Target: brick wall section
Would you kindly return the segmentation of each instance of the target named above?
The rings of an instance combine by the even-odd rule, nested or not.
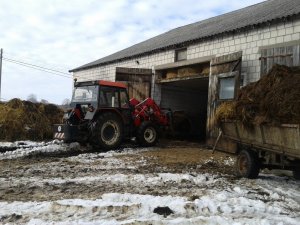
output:
[[[224,35],[220,37],[188,46],[187,51],[187,59],[194,59],[212,55],[219,56],[239,51],[243,51],[242,66],[242,75],[244,84],[258,80],[260,77],[260,63],[259,59],[260,55],[260,48],[283,43],[295,41],[300,41],[300,19],[287,22],[282,22],[261,28],[256,28],[236,34]],[[149,68],[153,69],[155,65],[160,65],[174,62],[174,50],[169,50],[167,51],[158,53],[126,61],[111,64],[74,73],[74,77],[79,79],[79,81],[101,79],[115,81],[115,67]],[[161,94],[159,85],[152,85],[152,95],[156,101],[160,102]],[[139,60],[139,65],[135,62]]]

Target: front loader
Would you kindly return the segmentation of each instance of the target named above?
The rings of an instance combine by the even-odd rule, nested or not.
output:
[[[100,80],[101,81],[75,82],[71,105],[72,109],[65,113],[62,124],[54,124],[54,138],[68,142],[88,143],[103,150],[115,149],[121,144],[124,139],[130,139],[135,137],[138,142],[141,146],[152,146],[156,144],[159,138],[160,129],[168,127],[170,121],[168,115],[162,112],[158,105],[150,97],[141,102],[134,99],[129,100],[126,87],[123,83],[106,81]]]

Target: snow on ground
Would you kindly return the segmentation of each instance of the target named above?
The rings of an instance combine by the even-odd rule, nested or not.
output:
[[[47,202],[0,202],[0,216],[4,216],[13,214],[22,215],[23,219],[28,218],[28,224],[50,224],[53,222],[56,224],[252,224],[256,225],[261,224],[299,224],[300,217],[299,211],[294,213],[287,210],[283,204],[271,202],[271,197],[268,201],[256,200],[247,197],[247,192],[240,187],[237,187],[232,190],[226,190],[218,192],[212,190],[209,194],[202,196],[198,199],[191,201],[184,197],[174,196],[160,196],[129,194],[109,193],[102,195],[100,199],[93,200],[73,199],[69,199]],[[154,208],[159,207],[168,207],[174,212],[168,216],[154,213]],[[292,199],[288,199],[291,207],[300,207]]]
[[[12,151],[8,151],[1,153],[0,154],[0,160],[5,159],[11,159],[37,155],[45,153],[67,152],[72,151],[77,148],[79,148],[79,144],[77,143],[73,143],[70,145],[66,145],[61,142],[61,141],[53,140],[55,141],[47,142],[41,142],[23,141],[15,142],[10,144],[6,142],[0,142],[0,149],[5,147],[9,149],[13,149],[17,148],[16,150]]]
[[[112,151],[105,153],[84,153],[69,157],[57,158],[49,158],[45,157],[44,161],[34,161],[34,157],[29,158],[32,165],[27,164],[26,157],[51,153],[71,152],[75,149],[81,151],[78,144],[67,145],[60,142],[37,143],[33,142],[21,142],[19,143],[0,143],[0,147],[16,147],[17,149],[0,154],[0,184],[0,224],[98,224],[113,225],[124,224],[128,225],[139,224],[151,224],[155,225],[168,224],[173,225],[206,224],[239,225],[246,224],[261,225],[284,224],[298,225],[300,221],[300,182],[288,177],[281,177],[269,174],[261,174],[258,180],[237,179],[229,175],[212,174],[205,172],[193,172],[189,169],[175,172],[165,165],[151,164],[145,153],[159,150],[155,148],[126,148],[122,151]],[[207,159],[203,159],[203,165],[214,165],[215,159],[210,155]],[[226,157],[223,161],[224,166],[231,166],[234,162],[232,158]],[[2,159],[11,160],[10,167],[1,167]],[[83,192],[90,193],[89,198],[76,198]],[[163,168],[165,172],[154,172],[150,168]],[[57,198],[44,190],[50,187],[50,191],[57,193]],[[49,194],[49,199],[40,200],[39,195],[44,195]],[[96,192],[92,187],[104,187],[102,192]],[[164,207],[161,215],[157,213],[157,207]],[[28,193],[32,193],[33,197],[26,201],[18,199],[27,199]],[[68,186],[75,193],[70,196]],[[10,193],[12,198],[3,198]],[[201,164],[194,166],[201,169]],[[129,160],[131,156],[135,156],[132,161]],[[27,188],[30,192],[22,192]]]
[[[127,164],[123,161],[116,158],[116,156],[121,156],[126,155],[137,154],[143,152],[150,151],[157,148],[143,148],[137,149],[129,148],[125,148],[120,151],[111,151],[100,153],[91,153],[81,154],[76,156],[68,157],[67,160],[71,162],[76,162],[85,163],[87,164],[99,161],[103,161],[103,159],[105,159],[105,163],[102,168],[107,170],[108,169],[122,169],[120,168],[134,169],[135,165],[131,164],[129,165]],[[145,166],[146,161],[142,159],[138,162],[140,166],[143,162]]]
[[[64,144],[62,141],[54,140],[55,141],[45,142],[22,141],[12,142],[0,142],[0,150],[4,149],[8,151],[3,152],[0,151],[0,160],[7,159],[12,159],[43,154],[52,153],[66,153],[74,151],[83,151],[87,149],[80,147],[79,143]],[[120,151],[110,151],[103,153],[94,153],[86,154],[82,157],[81,155],[70,157],[69,160],[80,161],[80,162],[84,161],[88,163],[95,160],[95,158],[106,158],[113,157],[119,155],[136,154],[140,152],[148,151],[155,148],[143,148],[139,149],[125,148]]]
[[[82,184],[88,184],[110,182],[111,184],[122,185],[126,184],[129,185],[138,185],[142,187],[145,186],[155,185],[158,186],[168,182],[173,183],[188,182],[193,185],[207,185],[211,184],[215,182],[220,182],[221,178],[215,179],[214,175],[208,174],[193,175],[189,174],[183,174],[161,173],[156,174],[104,174],[100,176],[90,176],[71,178],[66,177],[64,178],[53,178],[49,179],[32,177],[28,178],[16,178],[12,177],[8,178],[0,178],[0,182],[3,184],[11,182],[12,178],[18,180],[13,184],[17,185],[34,183],[40,186],[48,185],[65,184],[69,183]]]

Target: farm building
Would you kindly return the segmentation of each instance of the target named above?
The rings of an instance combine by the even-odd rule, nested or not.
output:
[[[270,0],[235,11],[174,29],[103,58],[71,70],[78,81],[101,80],[121,81],[127,83],[130,96],[139,99],[151,97],[163,108],[170,108],[174,111],[181,110],[187,113],[191,121],[193,132],[208,139],[216,134],[213,121],[216,106],[222,102],[235,98],[238,88],[259,79],[276,63],[291,66],[300,66],[300,7],[299,0]]]

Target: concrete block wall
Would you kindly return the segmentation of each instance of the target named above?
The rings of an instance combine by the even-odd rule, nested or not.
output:
[[[300,19],[298,19],[293,21],[283,22],[259,28],[255,28],[250,30],[235,34],[230,34],[197,43],[187,47],[187,59],[194,59],[212,55],[219,56],[239,51],[243,51],[242,66],[242,77],[245,85],[248,83],[256,81],[260,78],[260,49],[273,45],[278,45],[290,42],[300,41]],[[174,62],[175,54],[175,50],[169,50],[167,51],[153,54],[146,56],[98,67],[77,72],[74,73],[74,78],[78,78],[78,81],[101,79],[115,81],[116,67],[147,68],[154,70],[154,66],[161,65]],[[160,85],[152,85],[152,96],[159,104],[161,99],[161,90]],[[138,59],[139,64],[135,63]]]
[[[202,57],[211,55],[220,56],[243,50],[242,65],[242,75],[245,85],[251,82],[257,81],[260,77],[260,55],[261,57],[260,49],[268,47],[268,46],[292,43],[296,41],[300,41],[300,20],[296,20],[298,21],[283,22],[263,28],[257,28],[238,34],[230,35],[212,39],[212,40],[198,44],[193,45],[188,47],[188,59],[200,58]]]
[[[153,54],[148,56],[140,57],[126,61],[124,61],[94,68],[89,69],[80,71],[74,73],[74,78],[78,78],[78,81],[84,81],[89,80],[102,79],[114,81],[116,72],[116,67],[139,68],[145,68],[152,69],[155,67],[153,66],[174,62],[174,49],[169,51]],[[140,61],[137,65],[136,61]]]
[[[74,78],[78,78],[78,81],[97,80],[101,79],[106,80],[115,81],[116,67],[139,68],[145,68],[152,69],[154,74],[154,66],[159,65],[170,63],[174,62],[174,50],[168,50],[170,51],[162,52],[143,57],[139,57],[131,60],[114,63],[107,65],[80,71],[74,73]],[[152,86],[151,95],[159,104],[161,97],[161,92],[160,85],[154,85],[155,77],[153,74],[152,81]],[[137,59],[140,62],[137,65]]]

